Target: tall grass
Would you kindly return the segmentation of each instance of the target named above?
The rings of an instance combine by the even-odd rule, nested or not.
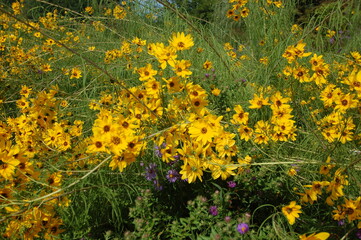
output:
[[[73,8],[74,1],[56,2],[42,1],[24,1],[23,11],[18,14],[8,1],[1,6],[0,31],[4,41],[0,41],[0,93],[0,161],[1,165],[0,202],[2,236],[11,239],[287,239],[297,239],[303,234],[330,232],[330,239],[344,239],[357,233],[361,218],[359,184],[360,93],[356,85],[347,84],[347,79],[358,79],[360,59],[356,58],[361,42],[357,36],[360,20],[359,1],[334,1],[317,6],[303,22],[296,25],[297,1],[285,0],[280,7],[266,1],[250,1],[245,5],[249,10],[248,16],[235,21],[225,15],[232,4],[224,1],[215,4],[213,21],[204,21],[163,0],[146,4],[142,1],[81,1]],[[152,52],[153,44],[171,45],[173,34],[181,32],[192,38],[193,46],[186,50],[176,50],[177,60],[189,60],[191,75],[179,78],[184,87],[173,91],[166,81],[177,75],[176,62],[168,61],[166,69],[161,67],[161,58]],[[298,68],[303,67],[310,73],[316,72],[310,62],[314,54],[321,55],[329,69],[326,84],[316,84],[314,80],[301,81]],[[342,111],[342,101],[336,99],[329,107],[320,96],[330,83],[341,89],[340,97],[350,96],[356,104]],[[107,137],[106,127],[120,129],[125,118],[134,129],[116,132],[125,146],[116,152]],[[291,115],[286,120],[273,121],[275,116],[274,105],[278,91]],[[302,207],[302,212],[294,224],[282,209],[294,201]],[[280,140],[275,137],[275,127],[284,121],[291,130]],[[64,149],[50,138],[55,131],[59,138],[69,138],[70,148]],[[298,48],[297,59],[290,61],[283,53],[292,46]],[[241,105],[248,118],[247,123],[237,122],[237,105]],[[215,133],[207,140],[195,137],[197,128]],[[250,107],[256,96],[263,96],[269,101],[258,108]],[[320,191],[307,198],[302,198],[307,190],[321,181]],[[240,131],[245,124],[254,131],[249,141],[244,139]],[[331,126],[341,133],[330,141],[324,134]],[[147,83],[153,80],[161,86],[158,92],[151,92]],[[147,76],[144,67],[150,67],[158,72],[152,78],[144,80]],[[256,139],[263,131],[267,132],[264,137],[270,139],[263,143]],[[208,105],[197,110],[197,101],[208,101]],[[29,97],[21,90],[25,85],[32,89]],[[249,225],[249,230],[236,230],[241,223]],[[91,150],[99,146],[99,141],[106,145],[105,149]],[[349,139],[343,140],[343,133],[351,134]],[[84,6],[93,6],[93,12],[86,10]],[[192,179],[192,172],[199,175],[199,168],[202,174]],[[325,165],[329,173],[320,173]],[[211,61],[211,68],[204,65],[206,61]],[[23,108],[20,99],[30,106]],[[51,26],[45,24],[56,18]],[[123,15],[115,14],[117,8]],[[45,70],[48,63],[51,71]],[[259,127],[263,123],[270,127]],[[288,75],[287,68],[293,69]]]

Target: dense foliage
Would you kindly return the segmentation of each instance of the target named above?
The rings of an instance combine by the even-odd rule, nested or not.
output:
[[[304,1],[240,0],[218,1],[78,1],[19,1],[3,1],[0,6],[0,186],[1,238],[8,239],[307,239],[361,239],[360,157],[361,61],[359,32],[361,17],[359,1]]]

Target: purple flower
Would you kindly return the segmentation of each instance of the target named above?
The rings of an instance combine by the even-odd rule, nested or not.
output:
[[[144,169],[146,170],[145,175],[146,179],[150,181],[156,178],[157,173],[156,172],[156,164],[154,163],[150,163],[152,164],[148,164],[150,165]]]
[[[155,146],[154,149],[154,154],[159,158],[163,157],[162,156],[162,153],[160,151],[160,147],[159,146]]]
[[[341,226],[345,225],[345,220],[340,220],[339,222],[338,220],[338,225]]]
[[[163,187],[157,179],[153,180],[153,182],[155,189],[159,191],[163,190]]]
[[[244,234],[248,232],[249,231],[249,227],[248,224],[244,223],[241,223],[237,225],[237,230],[240,234]]]
[[[231,217],[230,216],[226,216],[224,219],[225,222],[229,223],[231,221]]]
[[[359,239],[361,239],[361,229],[358,229],[357,233],[356,231],[356,237]]]
[[[231,188],[237,187],[235,186],[237,185],[236,182],[232,181],[228,181],[230,182],[227,182],[228,187]]]
[[[211,206],[209,209],[209,213],[214,216],[217,216],[218,215],[218,211],[217,206]]]
[[[211,75],[208,73],[206,73],[205,76],[207,78]]]
[[[172,169],[173,170],[169,170],[166,176],[166,177],[168,180],[168,181],[173,183],[177,181],[180,177],[180,175],[176,170]]]

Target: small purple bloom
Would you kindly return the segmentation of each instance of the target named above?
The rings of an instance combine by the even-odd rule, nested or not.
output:
[[[218,211],[217,206],[211,206],[209,209],[209,213],[214,216],[217,216],[218,215]]]
[[[356,237],[359,239],[361,239],[361,229],[358,229],[357,233],[356,231]]]
[[[249,231],[249,227],[248,224],[244,223],[241,223],[237,225],[237,230],[240,234],[244,234],[248,232]]]
[[[153,180],[153,183],[156,190],[159,191],[163,190],[163,187],[157,179]]]
[[[163,157],[162,156],[162,153],[160,151],[160,147],[159,146],[155,146],[154,149],[154,154],[159,158]]]
[[[180,175],[176,170],[172,169],[173,170],[169,170],[166,176],[166,177],[168,180],[168,181],[173,183],[177,181],[180,177]]]
[[[225,222],[229,223],[231,221],[231,217],[230,216],[226,216],[224,219]]]
[[[237,185],[236,182],[232,181],[228,181],[230,182],[227,182],[228,187],[231,188],[237,187],[235,186]]]
[[[211,75],[208,73],[206,73],[205,76],[207,78]]]
[[[340,220],[339,222],[338,220],[338,225],[341,226],[345,225],[345,220]]]
[[[154,163],[150,163],[152,164],[149,164],[149,166],[145,168],[146,172],[145,175],[146,179],[150,181],[156,178],[157,173],[156,172],[156,166],[158,166]]]

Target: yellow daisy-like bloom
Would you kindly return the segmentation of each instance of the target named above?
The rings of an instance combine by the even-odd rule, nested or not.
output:
[[[135,155],[134,155],[130,153],[126,153],[122,156],[114,156],[109,164],[109,167],[113,169],[111,170],[114,170],[118,168],[120,172],[123,172],[124,169],[133,162],[135,161]]]
[[[191,66],[191,62],[187,60],[181,60],[179,61],[175,61],[174,63],[173,70],[176,74],[176,75],[181,77],[186,78],[193,73],[188,68]]]
[[[139,68],[137,71],[140,76],[139,79],[140,81],[144,81],[154,79],[154,77],[157,73],[157,70],[153,70],[151,64],[147,64],[147,66],[145,67]]]
[[[269,98],[268,97],[264,98],[262,94],[259,96],[256,94],[255,93],[253,99],[248,102],[252,105],[248,107],[251,109],[259,109],[263,106],[268,105],[270,105],[269,100]]]
[[[242,18],[246,18],[249,14],[250,10],[246,7],[244,8],[240,11],[240,14]]]
[[[173,33],[172,37],[169,41],[170,45],[174,47],[177,50],[186,50],[191,48],[194,44],[192,36],[190,34],[186,35],[182,32],[182,33],[177,32],[179,33]]]
[[[70,79],[76,78],[77,79],[81,78],[82,77],[81,73],[82,73],[80,69],[78,68],[75,68],[71,69],[70,75]]]
[[[249,127],[245,125],[241,125],[238,129],[238,131],[240,138],[245,140],[246,141],[250,141],[248,140],[252,137],[253,131],[254,130]]]
[[[46,180],[49,185],[52,186],[56,187],[61,185],[62,177],[61,173],[56,172],[52,174],[46,179]]]
[[[213,140],[211,139],[215,136],[216,132],[214,131],[212,126],[206,122],[202,120],[197,121],[193,122],[191,127],[189,127],[189,132],[191,136],[191,138],[195,138],[197,142],[198,141],[200,142],[204,145]]]
[[[248,123],[249,113],[244,111],[241,105],[236,105],[234,109],[236,112],[237,113],[233,115],[231,122],[234,124],[246,124]]]
[[[343,95],[338,99],[334,102],[336,103],[335,110],[337,110],[341,112],[341,113],[345,113],[348,109],[357,107],[358,103],[359,102],[355,99],[354,98],[354,94],[352,94],[348,93],[348,94]]]
[[[235,14],[233,9],[229,9],[228,11],[227,9],[226,16],[228,18],[230,18],[234,16],[234,14]]]
[[[218,179],[220,176],[222,180],[226,180],[229,176],[234,175],[236,175],[236,173],[232,171],[238,168],[237,167],[237,166],[228,161],[223,160],[219,159],[216,159],[211,161],[213,165],[211,170],[212,172],[212,178],[214,179]]]
[[[168,80],[164,78],[163,79],[167,84],[166,86],[168,90],[168,93],[173,93],[180,92],[183,88],[184,87],[182,83],[180,81],[179,77],[170,77]]]
[[[299,218],[299,213],[302,213],[301,208],[301,206],[296,204],[296,201],[291,201],[289,205],[282,208],[282,212],[286,217],[289,223],[292,225],[295,223],[296,218]]]
[[[199,158],[191,157],[187,159],[186,163],[182,166],[182,170],[180,171],[181,177],[182,180],[187,179],[188,183],[190,183],[195,182],[198,177],[201,182],[202,180],[203,172],[203,168],[202,166],[203,164]]]
[[[16,166],[20,164],[20,161],[15,158],[4,152],[0,153],[0,176],[8,180],[11,180],[13,177],[14,172],[15,174],[15,170]]]
[[[210,70],[213,66],[212,62],[211,62],[207,60],[207,62],[206,60],[203,64],[203,69]]]
[[[23,97],[28,98],[32,90],[32,88],[30,88],[25,85],[23,85],[20,91],[20,95],[25,96]]]

